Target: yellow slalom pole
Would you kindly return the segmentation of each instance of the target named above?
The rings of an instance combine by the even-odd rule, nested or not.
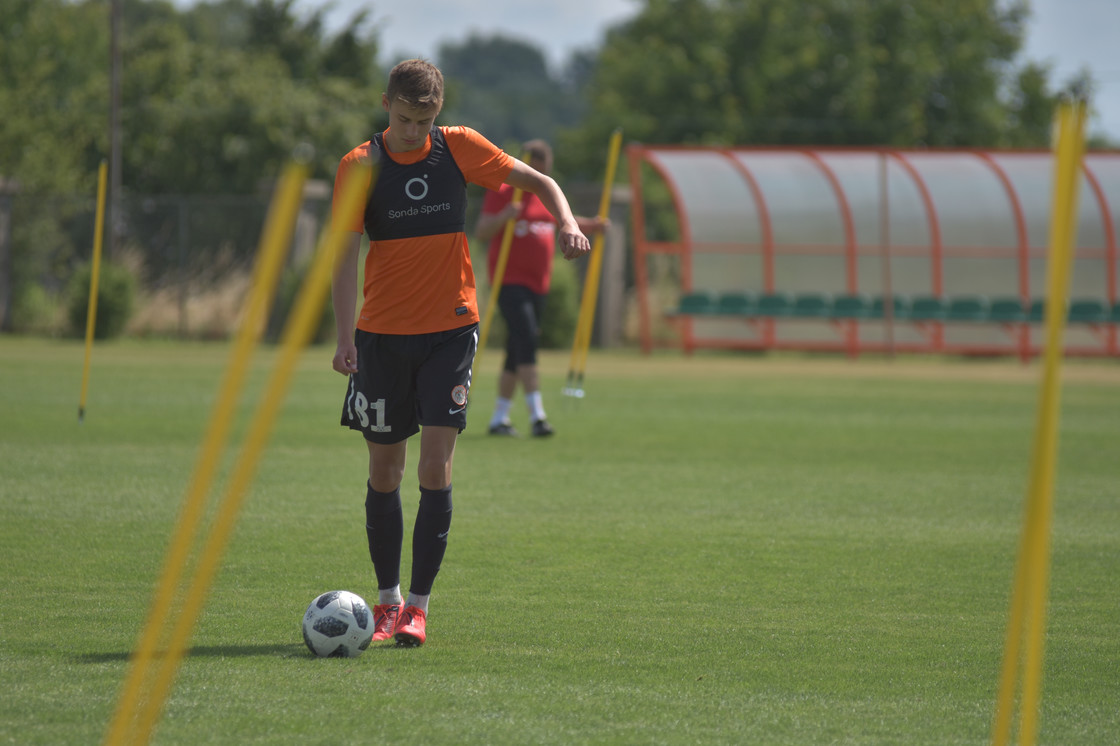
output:
[[[490,293],[480,333],[475,366],[486,346],[494,311],[497,306],[505,271],[512,242],[516,218],[507,221],[505,225],[501,244],[490,289]],[[522,200],[522,189],[514,189],[511,201],[514,205],[520,207]],[[528,162],[528,153],[522,155],[522,160]]]
[[[1050,253],[1045,318],[1046,328],[1043,379],[1040,391],[1027,503],[1014,583],[992,738],[993,745],[1007,744],[1010,733],[1020,655],[1023,661],[1020,733],[1019,744],[1033,745],[1037,739],[1049,576],[1050,544],[1060,409],[1060,372],[1069,283],[1077,225],[1077,205],[1083,153],[1086,110],[1084,102],[1062,104],[1058,111],[1059,131],[1056,153],[1050,233]]]
[[[248,363],[267,317],[287,246],[293,231],[308,167],[303,163],[293,163],[286,169],[273,197],[262,234],[244,314],[228,368],[219,393],[167,555],[148,618],[132,660],[130,671],[105,739],[106,744],[138,742],[138,738],[130,738],[134,717],[146,683],[151,665],[157,654],[161,635],[167,627],[175,594],[187,563],[190,549],[202,519],[205,500],[230,431],[234,409],[248,372]]]
[[[591,259],[584,285],[576,331],[574,338],[567,385],[564,390],[565,394],[579,398],[583,397],[582,381],[588,356],[597,304],[604,250],[605,238],[603,232],[599,232],[593,237]],[[611,194],[622,140],[622,129],[613,130],[609,144],[607,167],[599,206],[598,217],[604,221],[609,215]]]
[[[162,659],[151,693],[139,721],[139,734],[147,740],[170,690],[176,672],[220,565],[266,444],[290,384],[301,352],[313,335],[329,291],[334,259],[349,236],[350,220],[335,220],[330,223],[318,247],[314,261],[304,281],[282,335],[279,357],[253,418],[228,488],[221,502],[210,534],[201,552],[198,566],[172,633],[167,655]],[[355,215],[362,206],[370,176],[369,168],[362,166],[351,171],[341,188],[340,215]]]
[[[99,288],[99,279],[103,239],[107,176],[107,163],[103,159],[99,167],[93,250],[89,296],[88,303],[84,359],[78,416],[79,423],[83,422],[88,389],[88,384]]]

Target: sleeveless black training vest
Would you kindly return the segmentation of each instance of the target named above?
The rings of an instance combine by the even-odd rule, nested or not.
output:
[[[382,133],[377,133],[370,140],[372,157],[376,152],[378,167],[376,181],[365,210],[364,223],[366,231],[372,240],[379,241],[449,233],[464,232],[467,198],[466,182],[449,149],[440,129],[434,126],[431,131],[431,150],[426,158],[414,164],[404,165],[393,160],[385,150]]]

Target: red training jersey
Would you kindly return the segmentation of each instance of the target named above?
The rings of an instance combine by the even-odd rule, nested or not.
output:
[[[548,294],[555,250],[557,221],[535,194],[523,192],[521,209],[516,219],[506,265],[501,285],[522,285],[541,295]],[[496,214],[511,202],[515,189],[509,185],[503,185],[498,192],[488,192],[485,196],[481,210],[483,214]],[[491,240],[488,255],[488,277],[493,280],[505,230],[504,226]]]
[[[466,233],[457,232],[378,241],[371,239],[363,277],[363,303],[356,326],[367,332],[387,334],[419,334],[446,331],[479,321],[475,283]],[[466,181],[494,190],[500,187],[513,169],[515,159],[490,142],[475,130],[459,126],[439,127],[455,162]],[[333,208],[337,211],[342,182],[350,168],[360,162],[370,162],[371,148],[368,140],[342,158],[336,174]],[[401,164],[413,164],[424,160],[432,149],[430,135],[424,147],[403,153],[385,151],[392,160]],[[363,216],[357,215],[348,229],[357,233],[365,232]],[[449,308],[467,309],[464,314],[447,313]]]

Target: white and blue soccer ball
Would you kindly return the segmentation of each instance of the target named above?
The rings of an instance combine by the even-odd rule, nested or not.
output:
[[[321,594],[312,601],[303,617],[302,626],[303,638],[308,648],[319,657],[357,657],[371,644],[374,627],[373,613],[364,600],[356,594],[342,589]]]

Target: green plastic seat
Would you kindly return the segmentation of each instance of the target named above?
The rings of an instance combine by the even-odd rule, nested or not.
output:
[[[832,303],[831,296],[823,293],[807,293],[797,295],[794,299],[791,312],[792,316],[806,318],[826,318],[830,316]]]
[[[838,295],[834,297],[831,309],[831,317],[838,319],[859,319],[871,317],[872,312],[872,302],[870,297],[864,293]]]
[[[904,319],[909,317],[910,305],[910,301],[906,296],[900,295],[890,296],[891,304],[890,309],[894,319]],[[888,303],[888,296],[876,296],[872,302],[871,317],[877,319],[883,319],[887,317]]]
[[[759,296],[756,313],[760,316],[767,316],[771,317],[780,316],[786,316],[790,314],[793,304],[793,299],[790,293],[778,292],[776,293],[766,293]]]
[[[1014,323],[1026,321],[1028,317],[1028,313],[1021,299],[1012,297],[992,298],[989,308],[988,317],[990,321],[1001,323]]]
[[[1120,301],[1116,301],[1111,306],[1109,317],[1109,322],[1113,324],[1120,324]]]
[[[739,291],[730,291],[721,293],[717,301],[716,312],[721,315],[733,315],[738,316],[751,315],[755,304],[755,300],[752,293]]]
[[[1070,302],[1068,317],[1069,323],[1103,323],[1108,317],[1109,311],[1104,302],[1094,299],[1076,299]]]
[[[948,313],[948,306],[945,300],[936,296],[920,296],[913,299],[910,308],[908,318],[915,321],[937,321],[946,320]]]
[[[710,314],[714,312],[717,304],[717,299],[714,293],[706,291],[696,291],[684,294],[680,300],[677,315],[699,315]]]
[[[961,296],[953,298],[949,301],[946,310],[946,319],[953,321],[969,321],[973,322],[988,321],[990,304],[986,297],[973,295],[974,296]]]

